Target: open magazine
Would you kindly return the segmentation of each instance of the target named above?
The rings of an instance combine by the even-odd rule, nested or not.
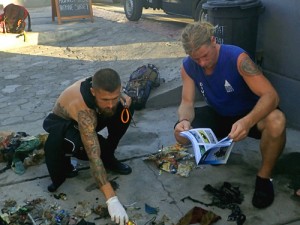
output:
[[[200,164],[226,164],[232,149],[234,142],[228,137],[223,138],[222,140],[218,141],[213,131],[209,128],[197,128],[186,131],[181,132],[180,135],[187,138],[191,141],[193,148],[197,165]]]

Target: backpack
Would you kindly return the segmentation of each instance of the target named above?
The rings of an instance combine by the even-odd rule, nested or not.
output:
[[[2,20],[3,32],[4,33],[13,33],[24,34],[26,23],[25,21],[27,17],[28,19],[28,31],[31,31],[31,22],[30,15],[28,11],[25,7],[13,4],[9,4],[4,8],[4,12],[0,17],[0,23]]]
[[[150,95],[152,88],[157,87],[160,85],[160,81],[158,68],[154,65],[152,64],[148,64],[137,68],[136,70],[131,73],[129,80],[126,85],[124,89],[124,93],[131,97],[134,109],[139,110],[145,108],[146,103]]]

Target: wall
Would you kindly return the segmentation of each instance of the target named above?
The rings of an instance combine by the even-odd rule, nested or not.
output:
[[[265,7],[265,11],[259,16],[259,22],[257,44],[257,50],[263,51],[263,60],[262,67],[266,76],[270,79],[280,94],[281,100],[280,106],[286,114],[289,126],[300,128],[300,62],[299,58],[300,46],[300,0],[261,0]]]

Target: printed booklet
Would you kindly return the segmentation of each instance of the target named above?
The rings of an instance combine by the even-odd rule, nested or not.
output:
[[[186,131],[182,131],[180,135],[187,138],[191,141],[193,148],[197,165],[200,164],[226,164],[232,149],[234,142],[228,137],[223,138],[222,140],[218,141],[213,131],[209,128],[197,128]]]

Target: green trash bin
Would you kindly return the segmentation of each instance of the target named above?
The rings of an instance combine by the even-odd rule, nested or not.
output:
[[[246,50],[253,59],[255,58],[256,45],[258,22],[259,15],[260,15],[264,8],[260,0],[209,0],[201,6],[202,8],[207,10],[207,21],[213,24],[218,26],[215,34],[218,44],[231,44],[236,45]]]

